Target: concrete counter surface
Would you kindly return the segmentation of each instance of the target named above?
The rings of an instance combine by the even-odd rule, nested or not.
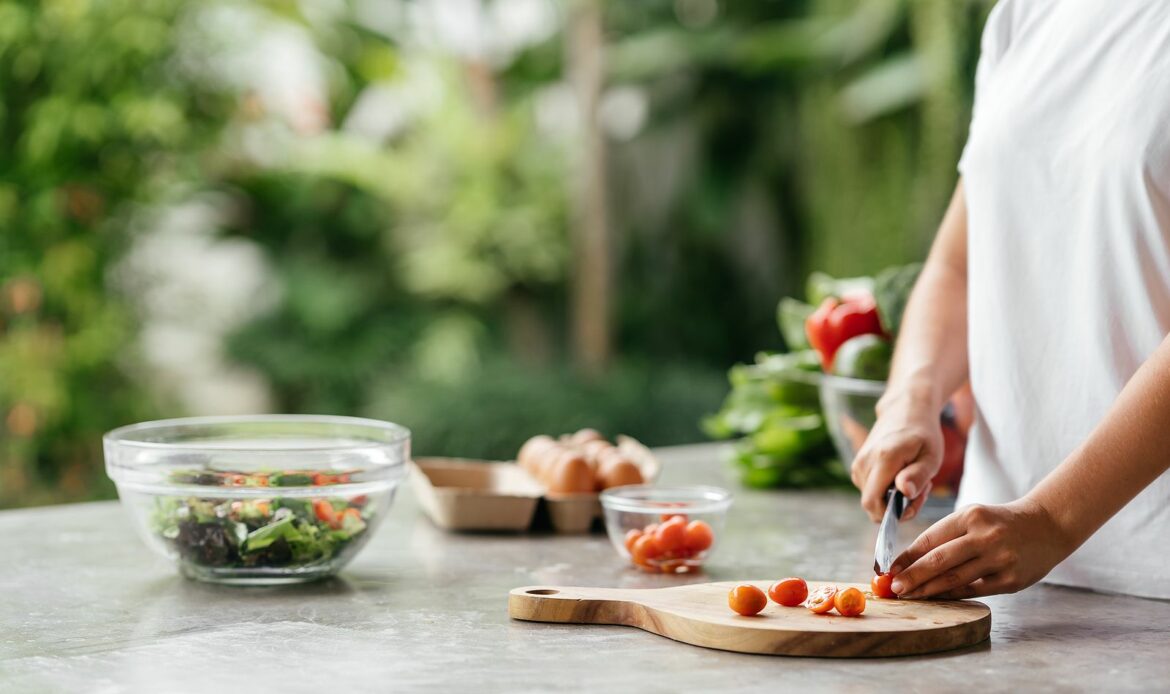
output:
[[[728,486],[737,496],[718,550],[705,574],[681,577],[643,575],[623,565],[603,534],[582,536],[449,534],[434,527],[420,512],[408,487],[403,488],[385,523],[354,562],[337,579],[299,586],[247,588],[201,584],[180,577],[173,566],[146,550],[117,502],[0,512],[0,625],[0,691],[5,692],[341,692],[456,690],[483,692],[568,691],[917,691],[1170,690],[1170,603],[1044,586],[985,600],[993,609],[992,640],[966,650],[921,657],[854,660],[752,656],[696,648],[627,627],[551,625],[510,621],[506,612],[508,590],[531,584],[654,587],[690,582],[802,576],[812,580],[869,581],[875,530],[858,508],[855,495],[844,492],[756,492],[741,489],[727,476],[720,447],[705,445],[662,449],[663,483],[710,483]],[[917,519],[903,528],[903,544],[927,526]]]

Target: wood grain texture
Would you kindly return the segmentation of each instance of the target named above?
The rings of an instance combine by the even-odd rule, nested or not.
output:
[[[692,645],[737,652],[797,656],[841,657],[875,657],[913,655],[963,648],[986,640],[990,635],[991,611],[986,605],[973,601],[924,601],[868,599],[865,614],[856,618],[813,614],[803,607],[787,608],[771,602],[761,614],[747,618],[736,614],[728,608],[728,592],[737,585],[751,583],[766,591],[770,581],[742,581],[684,585],[660,589],[621,589],[549,586],[531,586],[513,589],[509,596],[509,615],[514,619],[539,622],[622,625],[634,627]],[[824,585],[852,586],[868,592],[868,585],[809,581],[810,591]]]

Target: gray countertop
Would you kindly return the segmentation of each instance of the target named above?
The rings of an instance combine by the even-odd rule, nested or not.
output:
[[[623,566],[605,537],[458,535],[441,532],[421,515],[408,487],[403,489],[387,520],[361,554],[336,580],[290,587],[246,588],[199,584],[179,577],[172,566],[145,549],[116,502],[0,512],[0,625],[0,692],[191,692],[252,691],[329,693],[463,688],[476,691],[616,690],[621,691],[750,691],[781,686],[811,690],[992,691],[1163,689],[1170,687],[1170,603],[1043,586],[987,600],[993,611],[992,640],[970,649],[925,657],[853,660],[751,656],[697,648],[627,627],[544,625],[509,621],[505,601],[509,588],[533,584],[651,587],[693,581],[777,578],[793,574],[812,579],[869,581],[875,530],[856,507],[856,496],[842,492],[754,492],[740,489],[726,475],[717,446],[663,449],[664,482],[707,482],[731,486],[737,495],[719,551],[704,576],[645,576]],[[903,543],[926,525],[916,520],[904,528]]]

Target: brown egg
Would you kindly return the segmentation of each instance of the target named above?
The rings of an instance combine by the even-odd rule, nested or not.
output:
[[[579,493],[594,491],[595,477],[584,457],[578,453],[570,451],[564,454],[557,460],[547,483],[550,492],[559,493]]]
[[[601,490],[619,486],[640,484],[644,483],[644,479],[638,466],[626,456],[609,456],[601,465],[598,476],[598,485]]]
[[[604,437],[596,430],[591,428],[584,428],[571,435],[570,441],[573,445],[582,446],[587,443],[593,441],[605,441]]]
[[[550,437],[546,435],[538,435],[531,438],[524,443],[517,455],[517,462],[522,468],[531,473],[535,471],[539,453],[552,446],[556,445],[555,441]]]
[[[533,454],[532,473],[536,478],[547,486],[558,468],[559,460],[569,449],[558,443],[554,442],[553,444],[540,449]]]
[[[616,450],[613,445],[606,441],[602,440],[595,440],[584,443],[580,449],[583,454],[592,467],[596,470],[600,463],[605,452],[609,450]]]
[[[625,460],[629,460],[629,456],[624,453],[617,446],[612,446],[600,450],[597,454],[599,465],[603,467],[611,461]]]

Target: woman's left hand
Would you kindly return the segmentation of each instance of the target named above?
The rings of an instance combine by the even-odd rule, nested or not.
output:
[[[1070,553],[1070,544],[1050,515],[1040,504],[1026,498],[1004,505],[973,505],[952,513],[926,530],[895,560],[891,572],[895,576],[891,588],[902,598],[921,598],[932,597],[959,599],[1019,591],[1037,582]]]

